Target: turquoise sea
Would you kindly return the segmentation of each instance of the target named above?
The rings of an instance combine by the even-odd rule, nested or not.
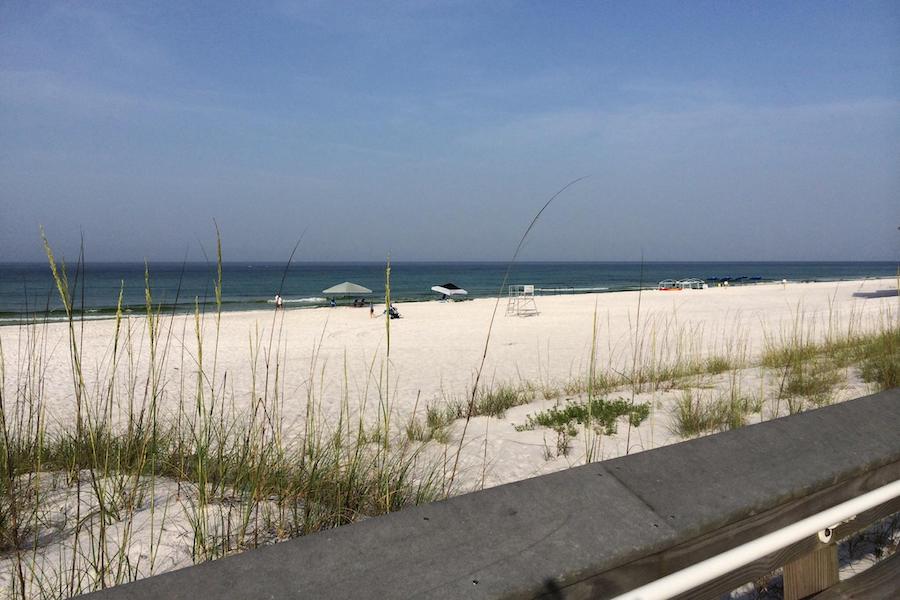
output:
[[[525,262],[512,265],[509,284],[534,284],[539,293],[582,293],[615,291],[655,286],[661,280],[694,277],[715,281],[727,278],[735,285],[774,281],[817,281],[896,276],[898,267],[896,262],[651,262]],[[347,280],[373,289],[370,299],[383,301],[385,285],[384,263],[296,263],[287,268],[283,263],[231,263],[223,264],[223,310],[271,309],[273,295],[280,289],[288,309],[326,305],[323,289]],[[424,263],[401,262],[392,264],[391,281],[392,297],[395,302],[419,301],[439,298],[430,287],[451,281],[469,292],[468,298],[495,296],[500,291],[508,263],[490,262]],[[89,263],[69,275],[74,285],[76,306],[85,316],[102,317],[114,314],[120,287],[126,309],[133,312],[145,311],[144,265],[124,263]],[[13,324],[29,316],[60,318],[62,306],[47,264],[0,264],[0,323]],[[207,306],[214,302],[215,266],[204,263],[161,263],[148,265],[153,301],[165,310],[191,310],[197,301]]]

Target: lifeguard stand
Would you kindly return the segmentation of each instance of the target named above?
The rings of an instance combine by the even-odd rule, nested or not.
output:
[[[507,316],[533,316],[539,314],[536,306],[534,292],[535,290],[534,285],[527,285],[517,284],[508,286],[508,301],[506,313]]]

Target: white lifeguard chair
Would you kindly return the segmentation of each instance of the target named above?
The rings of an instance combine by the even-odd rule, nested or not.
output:
[[[534,285],[529,285],[517,284],[508,286],[508,301],[506,313],[507,316],[533,316],[539,314],[536,305],[534,293],[535,289]]]

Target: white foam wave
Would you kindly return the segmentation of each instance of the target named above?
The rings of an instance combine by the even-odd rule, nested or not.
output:
[[[24,315],[20,316],[0,317],[0,325],[17,324],[25,324],[34,322],[39,323],[47,322],[50,323],[64,322],[68,320],[66,316],[44,316]],[[79,315],[75,321],[104,320],[115,318],[115,315]]]
[[[284,304],[293,303],[322,303],[327,301],[327,299],[323,297],[303,297],[305,298],[287,299],[283,299]],[[269,299],[267,303],[274,303],[274,299]]]
[[[600,291],[605,291],[610,289],[607,287],[556,287],[554,288],[535,288],[536,291],[547,292],[577,292]]]

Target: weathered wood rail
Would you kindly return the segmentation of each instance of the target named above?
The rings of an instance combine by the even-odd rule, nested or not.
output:
[[[856,598],[862,600],[897,600],[900,583],[900,553],[894,553],[888,558],[878,563],[869,569],[814,596],[815,600],[844,600]]]
[[[102,591],[98,599],[203,598],[609,598],[679,570],[900,478],[900,388],[806,413],[460,496]],[[713,597],[827,547],[812,537],[691,591],[686,597]],[[861,514],[836,530],[834,541],[900,510],[898,499]],[[882,592],[899,581],[871,576]]]

